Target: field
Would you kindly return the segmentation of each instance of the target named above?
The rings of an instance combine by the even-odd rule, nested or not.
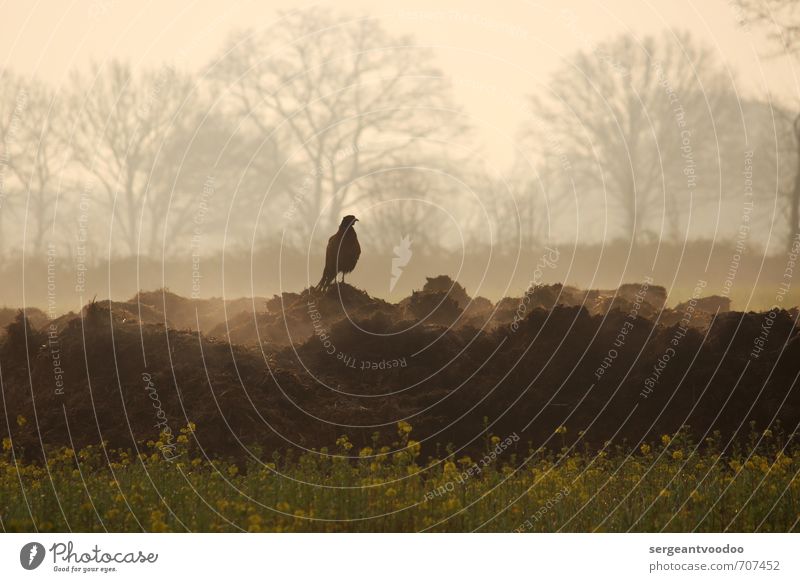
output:
[[[645,283],[608,291],[542,286],[496,303],[473,297],[447,277],[437,277],[396,305],[345,284],[324,294],[286,293],[255,307],[249,301],[191,300],[163,291],[139,294],[129,302],[89,303],[82,311],[51,320],[20,312],[7,324],[0,346],[2,369],[0,500],[0,528],[5,531],[688,531],[798,531],[799,407],[797,392],[800,343],[795,311],[735,312],[718,296],[666,308],[666,289]],[[771,327],[767,340],[760,339],[766,321]]]
[[[743,446],[724,444],[717,434],[698,446],[681,433],[630,450],[618,445],[593,451],[564,446],[560,451],[534,450],[514,435],[504,438],[486,434],[483,455],[456,457],[443,448],[440,455],[423,459],[410,424],[400,422],[394,442],[358,449],[343,435],[331,448],[302,454],[273,454],[271,462],[210,460],[197,448],[196,425],[184,427],[167,455],[166,442],[145,443],[139,453],[89,446],[79,451],[66,448],[52,451],[44,463],[16,463],[18,452],[9,438],[4,440],[0,468],[0,504],[4,531],[126,531],[181,532],[185,531],[322,532],[361,531],[487,531],[510,532],[591,531],[617,532],[628,531],[798,531],[800,520],[800,451],[780,428],[751,433]],[[558,427],[554,438],[566,439],[569,427]]]

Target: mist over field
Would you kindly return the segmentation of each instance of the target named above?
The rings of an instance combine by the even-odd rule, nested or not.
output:
[[[104,58],[89,54],[66,69],[52,70],[47,63],[15,68],[13,57],[3,67],[0,125],[3,142],[0,247],[5,284],[0,293],[2,303],[72,311],[93,297],[127,299],[139,290],[166,287],[186,296],[266,296],[315,283],[323,263],[325,242],[345,214],[357,214],[365,253],[353,281],[377,296],[397,298],[424,285],[424,276],[446,274],[492,300],[524,293],[544,247],[558,247],[563,258],[542,280],[590,288],[609,288],[653,274],[668,287],[672,303],[682,301],[698,277],[708,277],[713,293],[726,293],[740,309],[770,307],[798,226],[797,149],[793,100],[774,70],[776,57],[764,56],[761,79],[756,79],[742,54],[721,52],[689,27],[615,35],[593,24],[588,14],[568,4],[549,13],[568,52],[518,54],[519,66],[547,63],[547,74],[512,76],[506,93],[480,58],[470,79],[446,50],[427,45],[430,27],[453,22],[460,43],[475,27],[491,37],[509,32],[509,44],[520,49],[533,43],[533,31],[465,10],[403,10],[382,16],[330,8],[278,13],[245,28],[221,18],[218,27],[199,27],[190,41],[162,54],[131,58],[122,44]],[[725,35],[738,35],[762,54],[770,51],[770,28],[744,24],[744,11],[719,4]],[[129,7],[91,2],[82,22],[90,34],[122,17]],[[405,239],[411,255],[401,278],[389,289],[394,248]],[[58,291],[46,296],[48,272]],[[487,115],[495,115],[505,132],[497,132]],[[26,64],[31,55],[13,52]]]

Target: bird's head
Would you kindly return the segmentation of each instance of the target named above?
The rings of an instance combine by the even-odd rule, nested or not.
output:
[[[340,225],[340,230],[345,230],[349,228],[355,224],[358,220],[355,216],[351,215],[346,215],[348,216],[343,217],[342,221]]]

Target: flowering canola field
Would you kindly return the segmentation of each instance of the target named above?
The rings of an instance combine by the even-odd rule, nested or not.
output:
[[[41,462],[28,461],[9,439],[4,439],[0,468],[0,524],[4,531],[104,531],[121,532],[248,531],[252,532],[359,531],[619,532],[626,531],[800,531],[800,449],[779,428],[751,433],[748,442],[730,446],[715,434],[699,446],[679,433],[633,449],[609,444],[599,451],[564,446],[560,451],[541,450],[509,437],[485,436],[485,452],[472,458],[443,447],[439,455],[424,458],[408,423],[400,422],[395,442],[382,446],[376,435],[372,446],[357,448],[344,435],[329,449],[264,456],[255,450],[247,462],[206,458],[194,437],[199,428],[191,424],[183,429],[168,460],[160,451],[163,443],[144,443],[138,451],[109,450],[102,445],[52,451]],[[555,431],[565,440],[567,426]]]

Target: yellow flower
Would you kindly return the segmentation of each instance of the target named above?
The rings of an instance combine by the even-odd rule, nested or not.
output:
[[[393,488],[389,488],[385,493],[386,497],[392,498],[396,497],[397,493],[397,491]]]
[[[176,440],[179,443],[184,444],[188,443],[188,437],[182,434],[183,435],[179,435]]]
[[[491,442],[493,445],[497,445],[501,441],[500,437],[496,436],[492,436],[491,438]]]
[[[683,459],[683,454],[681,450],[675,450],[672,454],[672,458],[679,461]]]
[[[2,446],[4,451],[10,451],[12,448],[12,442],[10,438],[6,437],[2,439]]]
[[[412,431],[412,426],[408,423],[402,420],[397,423],[398,431],[401,435],[408,434]]]
[[[16,421],[19,427],[23,427],[27,424],[27,420],[24,416],[20,415],[18,415]]]
[[[659,494],[659,497],[663,497],[667,498],[671,496],[671,492],[670,491],[666,489],[662,489]]]
[[[279,502],[276,506],[277,510],[284,513],[288,513],[290,510],[290,506],[288,503],[284,502]]]
[[[363,447],[359,452],[359,456],[363,458],[371,456],[373,453],[373,449],[370,447]]]
[[[555,434],[560,434],[562,435],[567,433],[567,427],[563,425],[561,425],[555,430]]]
[[[641,452],[645,455],[649,454],[651,448],[648,444],[644,443],[645,444],[642,444],[640,448]]]
[[[665,434],[661,436],[661,441],[664,446],[666,446],[670,444],[671,440],[670,436]]]
[[[349,441],[347,435],[343,435],[336,440],[336,445],[342,447],[345,451],[349,451],[354,446]]]
[[[451,496],[445,503],[445,509],[448,510],[453,510],[458,508],[460,504],[458,497],[454,496]]]
[[[228,467],[227,471],[230,476],[231,477],[235,477],[238,473],[238,467],[235,465],[230,465],[232,466]]]

